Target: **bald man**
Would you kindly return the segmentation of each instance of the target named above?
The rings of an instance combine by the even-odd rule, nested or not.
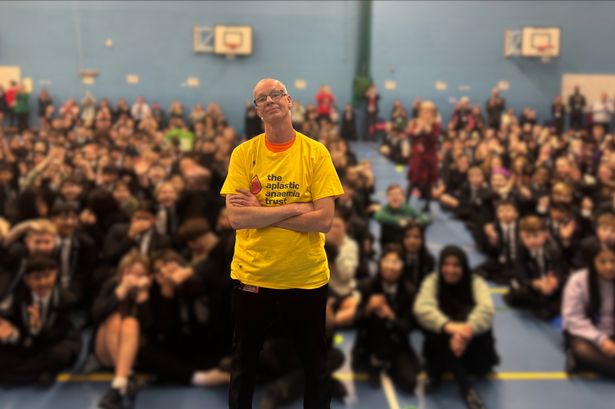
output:
[[[236,231],[236,246],[231,268],[231,276],[236,282],[233,298],[235,325],[229,407],[233,409],[251,408],[258,357],[268,330],[274,322],[281,322],[293,340],[304,366],[306,383],[304,402],[305,408],[330,408],[329,376],[326,365],[325,312],[328,293],[329,270],[324,249],[324,233],[330,229],[334,213],[334,199],[344,193],[329,153],[325,146],[298,132],[292,127],[291,114],[292,100],[284,84],[278,80],[267,78],[258,82],[252,92],[257,113],[263,122],[265,132],[239,145],[232,153],[227,178],[220,192],[226,199],[229,222]]]

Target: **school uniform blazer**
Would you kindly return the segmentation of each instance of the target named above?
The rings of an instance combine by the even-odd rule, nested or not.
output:
[[[123,255],[134,249],[140,250],[140,242],[127,236],[131,224],[122,224],[120,225],[114,225],[109,231],[106,236],[103,249],[103,260],[107,263],[114,266],[120,261]],[[169,240],[166,236],[160,234],[156,231],[155,226],[151,226],[151,237],[146,254],[151,257],[154,252],[171,247]]]
[[[65,340],[70,340],[76,345],[80,345],[80,336],[78,332],[71,322],[70,309],[74,304],[75,300],[71,293],[57,287],[53,290],[43,321],[43,328],[37,333],[33,333],[30,328],[29,321],[29,314],[27,310],[33,303],[32,294],[29,288],[25,286],[20,286],[15,292],[9,314],[7,318],[19,330],[19,338],[17,342],[18,348],[30,350],[40,350],[49,347]]]
[[[541,277],[540,268],[537,259],[533,257],[530,252],[525,246],[520,246],[517,258],[513,268],[513,276],[519,285],[532,289],[532,280],[536,279]],[[558,279],[560,288],[563,286],[568,274],[569,269],[558,248],[552,241],[547,241],[543,247],[543,254],[545,265],[545,275],[548,271],[552,271]]]
[[[401,277],[397,284],[397,292],[393,298],[386,297],[389,305],[396,315],[395,319],[390,321],[385,319],[387,329],[390,333],[406,336],[410,333],[415,323],[411,309],[416,293],[415,287],[411,283]],[[370,279],[360,287],[361,301],[356,311],[355,320],[356,324],[359,328],[364,325],[370,320],[383,320],[376,316],[367,314],[367,306],[371,296],[381,294],[385,294],[380,277],[377,276]]]

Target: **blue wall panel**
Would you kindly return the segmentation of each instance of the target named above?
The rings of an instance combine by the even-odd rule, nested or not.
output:
[[[33,77],[36,94],[45,80],[51,81],[49,88],[56,101],[72,96],[80,99],[88,88],[97,98],[108,97],[114,102],[119,96],[126,96],[131,103],[138,94],[150,100],[159,100],[166,108],[172,99],[179,99],[191,108],[195,102],[219,101],[233,124],[241,129],[245,100],[251,100],[251,90],[256,81],[265,76],[274,76],[286,81],[292,96],[311,103],[321,83],[330,84],[342,102],[351,99],[351,82],[356,60],[359,2],[277,2],[230,2],[118,2],[0,2],[0,65],[20,65],[23,77]],[[192,48],[192,29],[194,25],[211,26],[217,24],[252,25],[254,35],[254,55],[231,60],[212,54],[194,54]],[[82,86],[78,73],[80,68],[96,69],[100,74],[93,86]],[[199,88],[187,88],[180,85],[191,75],[200,77]],[[137,74],[141,78],[139,84],[126,84],[126,74]],[[305,90],[294,90],[294,79],[304,79],[308,84]],[[107,39],[113,39],[113,48],[104,46]]]

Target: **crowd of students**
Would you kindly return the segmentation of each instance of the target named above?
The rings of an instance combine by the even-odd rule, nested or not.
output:
[[[615,223],[615,143],[604,127],[575,122],[569,130],[539,123],[530,108],[518,119],[495,91],[487,102],[487,118],[464,98],[447,124],[439,117],[435,104],[417,99],[409,116],[400,102],[395,104],[381,152],[399,163],[409,163],[408,188],[393,184],[387,190],[387,204],[373,201],[374,175],[369,161],[359,161],[347,144],[359,134],[352,105],[338,115],[332,90],[323,85],[311,106],[294,103],[291,114],[296,129],[326,144],[344,187],[326,243],[331,272],[327,310],[330,375],[342,365],[344,357],[332,342],[335,329],[353,327],[358,331],[352,355],[353,368],[368,371],[370,383],[376,385],[385,370],[402,389],[413,392],[421,369],[427,370],[429,390],[435,390],[445,371],[451,371],[469,408],[485,407],[468,380],[470,375],[485,376],[500,362],[492,333],[494,310],[485,278],[509,286],[506,302],[548,320],[563,311],[568,370],[589,369],[613,375],[615,360],[613,298]],[[233,284],[228,275],[235,240],[219,192],[226,175],[230,153],[241,140],[216,104],[197,105],[190,113],[176,100],[167,111],[141,97],[131,106],[122,98],[115,105],[88,95],[79,104],[71,98],[57,106],[46,91],[38,97],[40,128],[12,127],[7,114],[0,151],[0,384],[52,383],[57,373],[74,365],[81,350],[91,352],[100,366],[115,373],[110,388],[100,401],[101,408],[119,408],[137,394],[136,370],[153,374],[153,381],[202,386],[228,383],[232,320],[230,301]],[[301,396],[303,379],[296,354],[283,336],[268,339],[261,355],[263,378],[268,384],[261,408],[273,408]],[[435,200],[465,223],[488,261],[472,270],[463,249],[447,245],[436,259],[425,246],[425,231],[430,224],[429,200]],[[373,86],[365,94],[366,132],[373,137],[378,131],[379,95]],[[245,137],[252,137],[263,130],[252,106],[246,106]],[[426,335],[421,359],[408,341],[414,329]],[[371,218],[382,225],[379,253],[369,228]],[[421,212],[406,203],[416,191],[426,200]],[[344,397],[344,386],[331,377],[334,395]],[[80,334],[92,330],[91,345],[82,345]],[[375,260],[378,271],[372,275],[368,265]]]
[[[473,284],[469,299],[476,303],[471,313],[459,303],[456,311],[472,325],[472,318],[483,317],[485,325],[474,324],[469,334],[482,334],[484,344],[479,355],[460,360],[467,372],[472,372],[472,365],[495,364],[498,360],[495,350],[488,311],[493,312],[487,288],[478,284],[484,278],[508,288],[504,300],[510,307],[530,311],[536,318],[548,321],[561,314],[563,318],[565,368],[569,372],[589,370],[610,377],[614,375],[615,306],[613,302],[615,270],[615,138],[608,131],[611,118],[598,115],[596,103],[593,118],[584,114],[585,100],[578,87],[570,98],[570,126],[565,130],[566,109],[560,97],[555,100],[552,117],[541,124],[531,108],[525,108],[518,118],[495,89],[486,103],[487,117],[482,116],[480,105],[471,105],[467,98],[460,99],[449,122],[442,119],[433,103],[428,101],[416,102],[409,116],[399,101],[395,103],[380,152],[396,163],[409,163],[407,197],[416,193],[426,203],[422,214],[399,199],[402,186],[390,185],[387,192],[387,203],[374,217],[382,226],[382,246],[401,243],[405,247],[422,237],[420,230],[428,221],[429,200],[439,200],[442,209],[464,223],[486,261],[472,270],[464,268]],[[427,373],[431,372],[430,354],[440,343],[429,335],[430,331],[448,333],[449,350],[441,349],[437,355],[459,380],[459,362],[448,360],[447,356],[456,351],[455,332],[449,332],[447,321],[455,319],[453,314],[427,314],[430,308],[444,308],[448,298],[437,298],[447,294],[444,250],[439,259],[438,278],[423,275],[426,270],[417,265],[408,279],[419,290],[414,311],[417,322],[426,333],[425,356]],[[421,253],[416,244],[406,263],[412,265]],[[477,400],[473,392],[466,396],[466,402]],[[418,233],[408,232],[408,225]]]

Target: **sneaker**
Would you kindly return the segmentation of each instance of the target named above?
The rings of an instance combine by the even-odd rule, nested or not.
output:
[[[486,409],[485,405],[478,393],[474,388],[469,388],[463,397],[465,404],[468,409]]]
[[[123,398],[119,390],[114,388],[109,389],[98,403],[98,408],[103,409],[123,409]]]

